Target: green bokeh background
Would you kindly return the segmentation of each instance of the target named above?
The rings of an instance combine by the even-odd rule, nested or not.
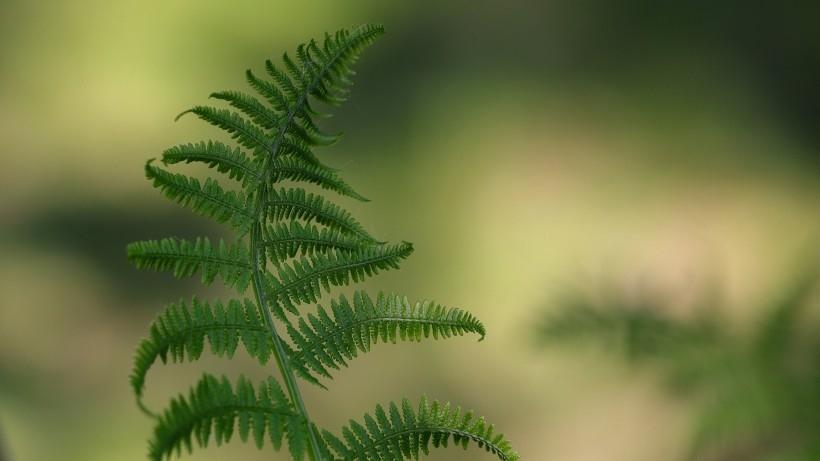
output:
[[[297,1],[75,1],[30,2],[0,2],[0,185],[0,460],[143,460],[150,424],[135,407],[127,381],[133,351],[161,304],[194,293],[221,294],[159,274],[138,273],[126,264],[123,245],[132,240],[221,230],[162,199],[143,177],[142,165],[170,145],[218,135],[191,117],[172,124],[173,115],[204,100],[212,90],[244,87],[243,71],[328,30],[368,22],[384,22],[389,33],[362,58],[352,98],[327,125],[346,132],[343,141],[319,154],[373,203],[342,202],[378,237],[415,242],[417,250],[401,271],[382,274],[368,285],[470,309],[488,325],[488,338],[480,344],[472,338],[379,347],[337,375],[328,393],[305,387],[310,410],[320,423],[332,429],[388,400],[422,395],[459,402],[498,424],[526,460],[671,460],[684,446],[688,410],[684,402],[668,400],[648,379],[632,379],[608,362],[567,356],[533,347],[533,323],[562,291],[610,281],[672,293],[682,304],[717,280],[727,300],[727,314],[741,322],[754,316],[758,298],[780,284],[797,258],[815,257],[820,227],[819,9],[808,2],[756,7],[737,1],[661,5],[646,1],[467,2]],[[188,386],[203,369],[263,376],[269,371],[243,356],[232,362],[214,359],[177,367],[159,367],[150,377],[148,400],[157,405]],[[192,459],[287,459],[284,455],[233,444],[195,453]],[[430,460],[477,459],[479,451],[438,451]]]

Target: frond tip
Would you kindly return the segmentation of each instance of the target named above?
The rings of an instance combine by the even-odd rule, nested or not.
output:
[[[240,376],[234,388],[226,377],[219,379],[206,373],[196,386],[191,389],[187,398],[181,395],[171,401],[170,405],[158,419],[153,438],[149,444],[149,458],[154,461],[169,459],[173,453],[180,454],[184,446],[191,453],[194,440],[202,448],[207,447],[212,436],[217,445],[229,442],[236,428],[242,441],[246,442],[250,433],[259,449],[263,446],[266,432],[274,449],[280,449],[287,422],[294,415],[294,411],[278,383],[272,377],[264,381],[256,388],[245,378]]]
[[[364,291],[358,291],[354,294],[352,307],[344,295],[330,303],[333,319],[322,306],[318,306],[316,315],[310,314],[299,319],[296,326],[288,325],[288,332],[297,349],[290,353],[290,363],[302,378],[319,385],[313,373],[331,378],[328,368],[338,369],[361,352],[368,352],[372,345],[381,341],[395,343],[399,340],[419,342],[426,338],[442,339],[472,333],[480,334],[480,340],[484,338],[485,329],[482,323],[468,312],[455,308],[449,309],[429,301],[410,303],[407,298],[394,294],[386,295],[380,292],[375,302]]]
[[[446,447],[452,439],[453,444],[466,448],[471,440],[503,461],[516,461],[521,459],[502,434],[495,434],[493,425],[487,424],[483,418],[476,418],[472,412],[462,413],[460,407],[451,407],[449,403],[441,404],[434,400],[431,405],[423,396],[415,413],[408,400],[403,399],[401,410],[396,404],[391,402],[387,411],[380,405],[375,408],[375,417],[368,414],[364,415],[364,425],[355,421],[350,421],[349,425],[342,429],[343,441],[327,431],[323,431],[323,437],[326,444],[345,461],[364,460],[399,461],[407,459],[419,459],[419,454],[429,455],[431,443],[434,448]]]

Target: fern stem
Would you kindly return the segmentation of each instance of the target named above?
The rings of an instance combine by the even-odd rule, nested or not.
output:
[[[322,461],[318,443],[294,374],[288,363],[288,359],[280,338],[276,330],[272,316],[266,300],[260,270],[264,263],[263,256],[264,247],[260,243],[261,223],[257,221],[252,228],[250,240],[253,262],[253,286],[257,302],[262,313],[271,336],[274,347],[273,354],[280,372],[283,378],[292,403],[305,421],[309,437],[308,454],[309,458],[314,461]]]
[[[310,420],[292,369],[288,363],[288,359],[280,338],[276,330],[274,321],[265,298],[260,269],[265,266],[264,246],[261,240],[262,227],[265,223],[267,211],[266,207],[268,182],[272,165],[283,141],[288,128],[293,122],[294,118],[307,101],[308,96],[320,82],[322,78],[343,54],[345,47],[340,47],[322,69],[315,73],[309,85],[304,88],[298,99],[289,109],[276,134],[269,151],[270,155],[266,156],[262,168],[262,173],[258,181],[259,186],[254,215],[255,220],[251,233],[250,241],[251,253],[253,260],[253,285],[256,298],[270,332],[274,348],[273,354],[285,383],[292,402],[305,421],[309,440],[308,453],[310,459],[316,461],[323,461],[317,438]]]

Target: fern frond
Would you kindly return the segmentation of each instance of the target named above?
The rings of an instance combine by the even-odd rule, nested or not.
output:
[[[259,448],[263,447],[266,432],[273,447],[278,450],[281,446],[283,436],[287,429],[286,423],[295,413],[279,385],[272,377],[258,384],[257,390],[246,378],[240,376],[234,388],[225,376],[219,379],[207,373],[190,392],[187,398],[181,395],[171,401],[170,405],[159,418],[155,427],[153,438],[149,444],[149,458],[155,461],[169,459],[173,453],[180,454],[184,446],[191,453],[194,440],[199,447],[206,448],[212,436],[217,445],[229,442],[236,430],[244,443],[252,433],[254,442]]]
[[[243,303],[237,300],[231,300],[225,305],[218,301],[211,304],[201,301],[194,297],[190,307],[182,300],[177,303],[170,304],[151,324],[149,337],[142,340],[135,355],[130,381],[141,408],[150,413],[142,403],[146,376],[149,370],[158,357],[165,364],[169,359],[174,362],[194,361],[199,359],[203,351],[206,338],[210,346],[210,350],[214,355],[232,357],[241,342],[249,354],[263,364],[269,360],[272,348],[271,338],[264,321],[254,303],[246,299]]]
[[[127,259],[139,269],[147,269],[170,272],[177,278],[192,276],[201,269],[201,279],[203,284],[210,285],[218,275],[227,286],[235,288],[241,293],[247,288],[250,280],[252,267],[247,248],[239,241],[229,247],[222,239],[215,248],[208,238],[202,237],[192,242],[189,240],[168,238],[160,240],[141,241],[132,243],[127,246]]]
[[[203,163],[212,168],[216,168],[219,172],[228,174],[230,178],[240,181],[243,185],[247,185],[247,180],[257,180],[261,177],[258,172],[260,167],[256,162],[248,158],[238,147],[234,149],[218,141],[210,141],[193,144],[189,143],[173,147],[163,152],[162,162],[167,165],[183,162],[187,163],[198,162]]]
[[[287,136],[282,142],[280,146],[280,155],[286,155],[300,159],[306,163],[312,165],[318,165],[329,171],[334,171],[333,169],[322,164],[312,152],[309,147],[298,141]]]
[[[342,429],[343,441],[327,431],[323,431],[324,442],[346,461],[361,460],[401,461],[407,459],[419,459],[420,454],[429,454],[431,444],[434,448],[445,447],[452,441],[454,445],[466,448],[471,440],[503,461],[516,461],[520,458],[502,434],[495,434],[493,425],[487,424],[483,418],[476,418],[472,412],[462,413],[460,407],[451,407],[449,403],[441,404],[434,400],[431,405],[423,396],[415,413],[408,400],[403,399],[400,410],[396,404],[391,402],[386,411],[380,404],[375,410],[375,417],[368,414],[363,415],[364,424],[354,421]]]
[[[277,451],[286,438],[292,460],[390,461],[413,457],[450,442],[465,446],[472,440],[504,461],[519,459],[506,440],[482,420],[423,398],[416,413],[405,399],[401,407],[391,403],[388,411],[376,406],[375,416],[365,415],[363,424],[351,422],[338,439],[311,422],[295,375],[323,387],[319,380],[379,342],[418,341],[477,333],[484,339],[484,325],[469,313],[427,302],[410,303],[405,297],[381,294],[374,300],[363,292],[356,292],[350,302],[343,296],[292,323],[285,310],[299,317],[298,305],[316,302],[333,287],[345,286],[398,266],[414,249],[409,242],[391,245],[375,240],[349,212],[319,195],[297,188],[278,188],[277,182],[304,182],[362,201],[367,201],[313,154],[313,147],[334,143],[341,135],[325,132],[315,121],[324,115],[313,106],[340,105],[350,93],[352,67],[363,50],[384,32],[380,25],[366,25],[350,31],[342,30],[298,46],[295,53],[284,53],[280,62],[266,61],[264,78],[248,70],[245,79],[254,92],[220,91],[209,96],[230,106],[228,110],[198,105],[176,117],[190,113],[228,133],[236,145],[211,141],[179,145],[166,150],[161,158],[164,165],[199,162],[240,182],[241,192],[226,191],[214,179],[198,180],[146,164],[146,175],[168,198],[220,222],[229,222],[238,232],[236,244],[213,243],[207,238],[188,240],[170,238],[131,243],[127,249],[128,258],[137,268],[167,271],[180,278],[200,273],[203,284],[211,284],[217,277],[242,294],[252,282],[254,298],[207,303],[196,299],[170,304],[151,325],[149,337],[140,341],[130,379],[139,407],[157,420],[149,450],[150,459],[159,461],[214,440],[218,444],[229,441],[236,431],[244,442],[251,436],[260,448],[267,436]],[[227,379],[206,375],[184,396],[177,396],[159,416],[152,413],[143,403],[147,374],[159,358],[163,363],[199,360],[208,341],[212,354],[232,358],[240,344],[261,364],[274,357],[287,389],[287,397],[275,380],[269,379],[256,388],[242,376],[234,385]],[[282,339],[271,310],[291,337],[292,343]]]
[[[275,66],[271,60],[266,60],[265,64],[265,68],[268,74],[275,82],[279,89],[284,95],[290,106],[296,101],[299,99],[300,92],[295,83],[290,78],[288,75]],[[288,110],[292,110],[291,106]]]
[[[380,270],[397,269],[401,260],[407,258],[413,251],[412,243],[404,242],[398,245],[381,245],[366,247],[351,253],[335,251],[303,257],[288,264],[283,264],[278,270],[278,278],[268,275],[268,283],[269,297],[272,302],[281,304],[291,312],[298,315],[297,304],[317,302],[321,295],[322,289],[329,292],[330,286],[344,286],[354,282],[364,281],[365,277],[377,274]],[[281,316],[281,309],[274,306],[274,310]]]
[[[280,128],[284,132],[308,145],[333,143],[338,137],[324,135],[313,124],[310,116],[315,113],[310,106],[308,96],[328,102],[341,102],[338,94],[351,82],[346,78],[352,74],[351,66],[356,62],[363,49],[374,42],[384,31],[382,26],[370,25],[360,27],[352,31],[341,31],[333,36],[327,35],[324,50],[309,52],[304,48],[298,53],[301,64],[295,62],[285,53],[282,60],[286,70],[282,71],[269,60],[265,66],[268,73],[276,83],[278,91],[284,98],[288,106],[288,116]]]
[[[228,102],[231,106],[237,109],[252,119],[257,125],[270,130],[277,128],[280,122],[280,117],[274,112],[254,97],[238,91],[224,91],[212,93],[210,97]]]
[[[328,368],[338,369],[361,352],[369,352],[372,345],[381,342],[413,341],[418,342],[426,338],[441,339],[472,333],[479,334],[482,341],[486,332],[482,323],[468,312],[455,308],[450,309],[428,301],[411,304],[407,298],[398,295],[379,293],[375,303],[364,291],[358,291],[354,294],[352,307],[344,295],[331,302],[332,318],[322,306],[318,306],[316,315],[310,314],[299,318],[297,326],[287,325],[288,332],[297,349],[290,354],[290,363],[300,376],[314,383],[318,380],[310,374],[314,372],[331,379]]]
[[[229,135],[241,145],[252,150],[257,154],[265,152],[273,154],[270,141],[262,129],[261,129],[253,123],[248,121],[238,114],[229,110],[223,109],[219,109],[207,106],[197,106],[179,114],[177,119],[188,113],[193,113],[203,120],[226,131]]]
[[[249,85],[268,101],[272,105],[275,110],[282,112],[286,112],[288,108],[288,104],[284,96],[275,85],[265,80],[256,77],[249,68],[246,72],[246,79]]]
[[[351,197],[364,202],[370,201],[357,193],[335,173],[321,165],[308,163],[301,159],[297,158],[286,158],[279,157],[274,160],[271,170],[271,179],[276,182],[285,180],[296,181],[303,181],[317,185],[325,189],[331,190],[343,195]]]
[[[252,223],[252,214],[246,207],[247,198],[243,192],[224,191],[219,184],[211,178],[207,178],[203,186],[196,178],[189,177],[181,174],[174,174],[152,165],[153,158],[147,162],[145,167],[146,177],[153,181],[153,186],[161,190],[165,196],[185,207],[189,207],[198,214],[211,217],[221,223],[228,222],[241,233],[245,233]]]
[[[300,219],[308,223],[314,221],[318,223],[374,243],[374,238],[370,236],[352,215],[338,206],[328,201],[319,195],[308,193],[303,189],[298,188],[284,189],[269,191],[268,205],[273,219],[280,220],[289,220]]]
[[[343,233],[337,229],[325,228],[319,228],[310,224],[301,224],[297,221],[291,221],[288,225],[281,223],[269,226],[264,232],[264,237],[261,242],[266,250],[270,260],[277,265],[300,253],[304,255],[312,255],[330,250],[334,250],[351,252],[373,244],[374,243]]]

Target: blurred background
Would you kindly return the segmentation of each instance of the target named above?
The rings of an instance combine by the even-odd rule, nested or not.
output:
[[[720,293],[707,310],[741,333],[758,322],[772,294],[801,274],[796,261],[817,262],[820,227],[820,6],[817,2],[754,3],[567,0],[486,2],[270,1],[72,1],[32,2],[4,0],[0,4],[0,149],[2,153],[0,222],[0,460],[144,460],[151,424],[136,409],[127,380],[133,351],[163,304],[196,293],[218,296],[222,292],[162,274],[137,272],[126,264],[124,245],[131,240],[222,233],[222,229],[162,199],[144,178],[143,163],[169,146],[220,135],[191,116],[173,124],[175,114],[205,100],[212,90],[245,88],[243,72],[313,36],[364,22],[384,22],[389,33],[363,57],[351,99],[326,126],[345,131],[343,142],[317,153],[373,202],[340,201],[379,238],[414,241],[417,250],[400,271],[384,273],[367,285],[472,310],[488,326],[488,338],[380,346],[336,376],[328,393],[305,386],[310,411],[321,424],[333,430],[382,401],[425,394],[471,407],[505,431],[525,460],[670,460],[686,458],[697,407],[689,400],[669,396],[653,374],[639,373],[603,355],[541,345],[535,325],[561,307],[566,292],[594,292],[611,284],[628,293],[664,293],[664,308],[684,317],[702,308],[703,293]],[[149,378],[148,401],[157,406],[192,383],[203,369],[262,376],[269,372],[240,353],[238,361],[206,360],[192,365],[157,367]],[[190,459],[287,459],[285,455],[234,444],[195,453]],[[437,451],[430,460],[490,459],[473,449]],[[817,308],[817,295],[805,302]]]

